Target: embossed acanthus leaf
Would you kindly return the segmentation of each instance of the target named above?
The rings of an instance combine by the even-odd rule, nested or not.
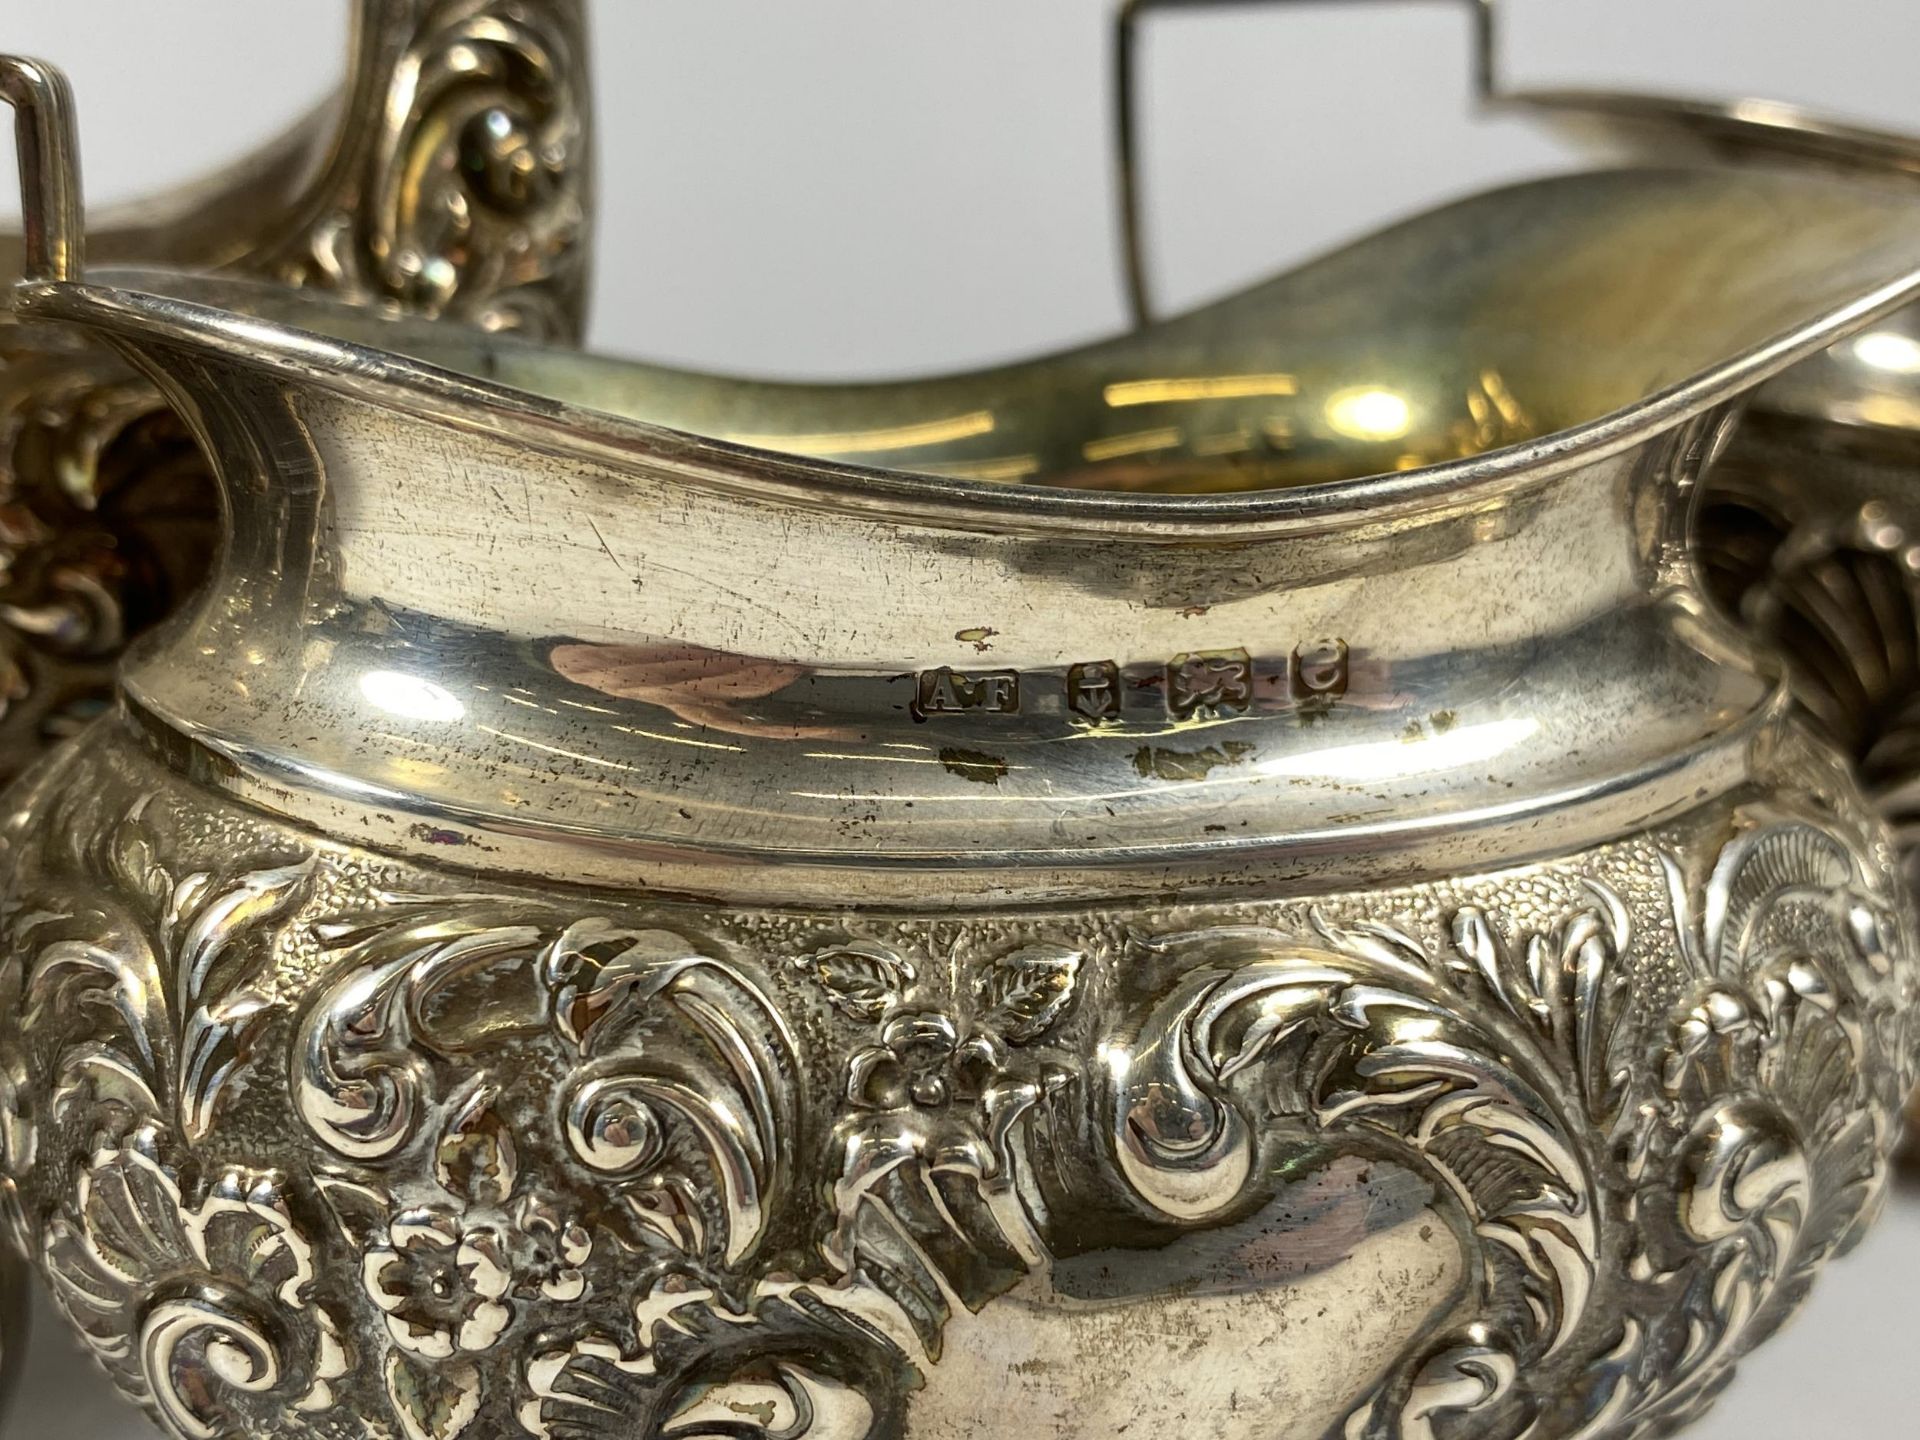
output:
[[[311,859],[245,861],[221,871],[195,871],[176,878],[144,820],[144,802],[104,830],[82,859],[83,889],[44,905],[19,932],[29,952],[25,1025],[36,1026],[49,1009],[69,1003],[106,1009],[119,1020],[118,1033],[102,1045],[73,1045],[60,1056],[61,1094],[71,1094],[74,1083],[89,1080],[104,1093],[122,1095],[142,1115],[174,1113],[187,1140],[205,1137],[269,1014],[270,995],[263,982],[277,925],[303,901],[313,869]]]
[[[823,948],[793,960],[795,968],[812,978],[835,1009],[852,1020],[869,1024],[879,1023],[889,1010],[899,1005],[917,978],[914,965],[892,949],[876,941],[856,940]]]
[[[348,919],[324,928],[342,957],[300,1023],[294,1091],[303,1118],[329,1150],[350,1160],[383,1165],[403,1153],[431,1117],[439,1117],[434,1170],[442,1188],[476,1206],[498,1206],[513,1192],[523,1144],[555,1145],[605,1190],[636,1248],[663,1244],[702,1264],[737,1265],[757,1246],[790,1179],[780,1149],[794,1129],[793,1040],[758,980],[674,931],[570,913],[542,902],[395,896],[371,920]],[[537,1053],[561,1079],[557,1134],[514,1135],[499,1120],[515,1075]],[[473,1081],[504,1038],[516,1058],[477,1089]]]
[[[997,958],[985,971],[977,984],[978,1024],[1014,1044],[1029,1044],[1051,1030],[1072,1002],[1082,960],[1081,952],[1059,945],[1036,943]]]
[[[335,1384],[350,1372],[350,1353],[337,1319],[315,1296],[315,1247],[293,1214],[284,1178],[276,1172],[229,1167],[193,1184],[166,1156],[168,1142],[157,1127],[147,1126],[94,1152],[76,1174],[71,1203],[49,1223],[44,1240],[45,1261],[56,1299],[124,1391],[151,1405],[173,1435],[194,1440],[247,1432],[281,1412],[321,1413],[336,1403]]]

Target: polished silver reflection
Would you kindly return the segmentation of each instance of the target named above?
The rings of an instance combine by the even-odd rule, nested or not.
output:
[[[262,279],[367,305],[556,341],[576,340],[583,326],[591,181],[585,41],[579,0],[354,0],[347,72],[341,91],[294,129],[219,174],[93,219],[83,239],[94,262],[165,264]],[[0,782],[9,780],[110,703],[113,671],[129,643],[176,612],[207,575],[220,536],[216,490],[198,447],[149,382],[109,351],[41,327],[19,326],[0,304]],[[37,198],[31,215],[60,233],[0,234],[0,278],[8,288],[24,272],[62,275],[77,266],[82,241],[77,169],[51,112],[23,111],[23,179]],[[35,84],[59,83],[27,66]]]
[[[1812,175],[1627,171],[1524,185],[1432,213],[1209,311],[1027,367],[910,385],[816,390],[696,378],[371,317],[272,291],[163,273],[33,276],[14,296],[22,319],[116,344],[189,420],[220,477],[230,533],[211,587],[128,665],[116,709],[9,793],[0,926],[0,1031],[10,1223],[117,1386],[178,1435],[940,1437],[1141,1433],[1354,1440],[1624,1440],[1697,1415],[1873,1215],[1917,1048],[1913,930],[1888,831],[1700,585],[1691,499],[1739,434],[1739,403],[1773,375],[1871,328],[1920,293],[1920,198]]]

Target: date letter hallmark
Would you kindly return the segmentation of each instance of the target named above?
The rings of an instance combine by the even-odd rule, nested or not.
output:
[[[973,712],[1008,715],[1017,714],[1020,708],[1020,677],[1018,671],[1002,670],[969,673],[940,667],[919,673],[914,708],[916,715]]]
[[[1168,662],[1166,684],[1167,707],[1174,718],[1185,719],[1204,709],[1218,715],[1244,714],[1253,701],[1254,675],[1250,653],[1243,649],[1182,653]]]
[[[1290,696],[1297,705],[1323,711],[1346,693],[1349,676],[1348,646],[1345,641],[1337,639],[1321,639],[1296,645],[1290,658],[1288,673]]]

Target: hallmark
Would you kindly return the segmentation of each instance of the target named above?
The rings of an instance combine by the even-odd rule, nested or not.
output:
[[[1103,720],[1117,717],[1120,710],[1120,676],[1118,664],[1109,660],[1072,664],[1067,673],[1067,693],[1069,706],[1077,713],[1092,720]]]
[[[1348,645],[1342,639],[1320,639],[1295,646],[1290,658],[1288,673],[1290,695],[1295,702],[1328,704],[1346,694],[1349,677]]]
[[[964,673],[947,666],[919,673],[914,707],[917,714],[976,712],[995,714],[1018,714],[1020,706],[1020,677],[1017,671],[1005,670]]]
[[[1221,715],[1244,714],[1253,701],[1254,676],[1251,655],[1244,649],[1189,652],[1177,655],[1167,665],[1166,704],[1175,719],[1185,719],[1204,709]]]
[[[1324,638],[1301,642],[1280,659],[1261,666],[1245,647],[1182,652],[1159,664],[1126,666],[1112,659],[1079,661],[1066,666],[1063,680],[1059,670],[963,670],[945,666],[917,672],[911,710],[917,718],[951,714],[1016,715],[1025,702],[1046,711],[1062,708],[1095,724],[1122,720],[1135,711],[1142,720],[1234,717],[1251,713],[1260,695],[1262,708],[1321,713],[1348,694],[1350,649],[1343,639]]]

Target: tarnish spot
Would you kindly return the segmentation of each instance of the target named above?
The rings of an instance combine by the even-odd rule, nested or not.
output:
[[[990,639],[1000,633],[992,627],[981,626],[962,629],[956,632],[954,638],[959,642],[972,644],[978,652],[985,652],[991,649]]]
[[[458,831],[435,827],[424,823],[417,823],[409,828],[409,837],[424,843],[449,846],[463,846],[473,843],[470,837]]]
[[[1247,742],[1230,741],[1195,751],[1180,751],[1146,745],[1134,753],[1134,766],[1140,777],[1175,782],[1190,782],[1205,779],[1215,768],[1238,764],[1253,752],[1254,747]]]
[[[1008,771],[1008,763],[999,757],[987,753],[956,747],[945,747],[939,753],[940,764],[950,773],[962,779],[981,784],[996,785]]]

